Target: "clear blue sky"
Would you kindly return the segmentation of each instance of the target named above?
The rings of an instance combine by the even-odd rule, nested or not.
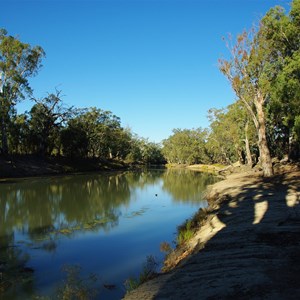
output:
[[[134,0],[18,0],[0,0],[0,27],[7,29],[10,35],[17,36],[24,42],[42,46],[46,53],[42,68],[37,76],[30,81],[36,98],[41,98],[57,89],[62,90],[64,103],[78,107],[86,107],[95,106],[105,110],[109,110],[121,118],[123,127],[130,127],[134,133],[157,143],[170,136],[174,128],[195,128],[208,126],[207,111],[213,107],[224,107],[233,102],[235,98],[227,81],[218,69],[218,58],[228,54],[222,37],[230,33],[234,35],[250,27],[261,18],[268,9],[276,5],[288,7],[289,0]],[[31,108],[32,102],[26,101],[18,105],[18,113]]]

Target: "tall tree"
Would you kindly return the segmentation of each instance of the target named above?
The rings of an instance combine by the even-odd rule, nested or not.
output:
[[[157,165],[166,163],[162,153],[161,145],[153,142],[149,142],[148,139],[138,137],[137,135],[133,135],[131,136],[130,147],[130,151],[128,154],[126,158],[127,162],[132,163],[132,162],[136,163],[149,164],[147,165],[153,164],[157,164]]]
[[[188,164],[193,164],[206,162],[208,158],[205,151],[205,143],[207,136],[207,130],[199,128],[197,129],[174,129],[172,135],[167,139],[163,141],[163,147],[162,152],[165,157],[169,163]]]
[[[273,170],[270,152],[267,141],[265,109],[264,108],[270,95],[270,83],[273,75],[270,66],[272,62],[270,59],[270,51],[269,44],[266,43],[265,28],[262,23],[258,30],[245,31],[238,37],[235,45],[230,45],[231,38],[227,44],[231,55],[230,60],[222,59],[218,60],[220,69],[229,80],[233,89],[238,97],[244,104],[252,118],[257,131],[259,152],[264,177],[269,177],[273,175]]]
[[[79,126],[85,131],[88,141],[88,156],[93,157],[111,158],[120,154],[120,149],[118,149],[118,143],[115,141],[121,139],[118,139],[125,136],[121,134],[122,129],[120,118],[113,114],[109,111],[105,111],[95,107],[90,108],[78,109],[76,117],[72,121],[72,126],[78,127]]]
[[[28,78],[35,75],[41,66],[41,61],[45,54],[42,48],[39,46],[32,47],[28,44],[22,42],[17,38],[7,35],[7,31],[1,28],[0,33],[0,113],[1,135],[1,147],[4,154],[8,153],[7,128],[10,121],[9,114],[19,100],[21,100],[26,96],[24,95],[32,92],[32,91],[29,85]]]
[[[278,6],[269,11],[262,20],[266,33],[266,42],[270,45],[273,71],[277,76],[273,77],[271,88],[270,100],[268,104],[268,111],[271,115],[269,120],[271,132],[271,141],[277,145],[276,156],[281,156],[285,155],[290,158],[295,158],[299,157],[299,145],[300,141],[297,136],[297,121],[300,116],[300,0],[293,0],[289,14],[285,14],[284,9]]]
[[[28,139],[30,134],[29,133],[28,115],[27,114],[23,114],[17,115],[18,114],[14,114],[11,118],[11,125],[9,129],[8,140],[8,145],[11,153],[21,154],[28,153],[30,149],[29,141]]]
[[[60,133],[60,142],[61,140],[63,154],[68,157],[75,158],[82,158],[87,156],[88,148],[88,140],[87,135],[83,128],[79,124],[75,122],[75,123],[70,120],[67,127],[62,129]]]
[[[241,158],[241,152],[245,152],[245,158],[248,165],[252,167],[253,163],[252,155],[251,151],[256,147],[256,141],[257,139],[254,125],[248,112],[245,107],[241,101],[236,101],[236,102],[228,106],[228,110],[227,117],[228,120],[232,125],[235,129],[236,136],[235,147],[237,151],[239,157]]]
[[[246,159],[248,165],[252,166],[251,146],[253,145],[253,128],[252,124],[249,124],[249,115],[245,108],[239,100],[233,104],[229,105],[226,109],[209,109],[210,132],[206,146],[208,154],[213,162],[226,163],[231,163],[237,160],[244,164]]]
[[[60,148],[58,144],[59,142],[59,131],[68,120],[72,117],[73,113],[73,107],[66,107],[63,102],[61,98],[61,91],[57,91],[48,95],[48,96],[41,99],[33,99],[36,103],[32,108],[30,112],[30,121],[29,123],[31,132],[37,148],[36,151],[41,154],[50,154],[55,147]]]

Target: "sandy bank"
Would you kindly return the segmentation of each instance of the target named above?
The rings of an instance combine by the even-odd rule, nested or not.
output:
[[[300,293],[300,204],[300,173],[299,168],[293,167],[279,169],[277,175],[272,178],[266,179],[261,178],[259,173],[249,172],[231,175],[225,180],[217,183],[211,187],[208,198],[212,200],[206,219],[189,244],[189,253],[172,271],[160,275],[156,278],[142,285],[137,289],[126,295],[125,299],[249,299],[300,299]]]

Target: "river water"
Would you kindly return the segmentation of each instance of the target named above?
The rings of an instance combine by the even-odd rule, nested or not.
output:
[[[207,205],[202,197],[207,185],[217,181],[212,175],[183,169],[177,170],[156,169],[133,172],[92,174],[25,179],[4,182],[0,183],[0,299],[56,299],[62,295],[62,290],[67,294],[65,282],[72,283],[83,290],[87,287],[94,292],[93,299],[120,299],[125,293],[124,283],[127,278],[138,276],[148,256],[154,257],[157,262],[162,263],[165,254],[160,251],[161,242],[173,243],[176,237],[177,226],[193,215],[199,208]]]

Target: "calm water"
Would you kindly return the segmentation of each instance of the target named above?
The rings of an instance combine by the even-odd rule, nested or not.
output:
[[[0,277],[0,299],[31,299],[35,297],[55,297],[58,287],[65,280],[67,273],[63,271],[68,265],[70,269],[80,266],[80,278],[86,278],[93,273],[97,278],[97,282],[88,281],[84,284],[93,284],[93,288],[97,290],[97,299],[120,299],[125,292],[124,281],[129,277],[138,276],[148,255],[152,255],[161,263],[165,255],[159,251],[161,241],[166,241],[172,244],[174,240],[177,226],[206,204],[203,200],[203,193],[207,185],[217,180],[210,175],[188,170],[146,170],[148,171],[101,174],[95,174],[20,180],[0,184]],[[107,284],[116,286],[111,290],[104,288]],[[5,287],[6,293],[1,292],[1,285]]]

